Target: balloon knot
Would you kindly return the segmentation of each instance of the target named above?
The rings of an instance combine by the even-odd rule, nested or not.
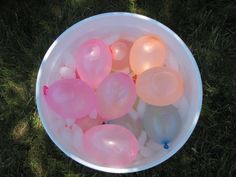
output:
[[[136,83],[137,77],[137,75],[134,75],[132,78],[134,82],[135,83]]]
[[[169,145],[166,143],[164,143],[164,147],[163,145],[164,149],[169,149]]]
[[[75,73],[76,79],[80,79],[80,77],[78,72],[75,68]]]
[[[47,95],[48,90],[48,86],[44,85],[43,87],[43,91],[44,95]]]

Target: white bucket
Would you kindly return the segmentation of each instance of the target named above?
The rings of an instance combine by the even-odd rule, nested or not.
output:
[[[39,70],[36,85],[36,97],[38,112],[42,123],[47,133],[54,143],[68,156],[78,162],[88,167],[105,172],[122,173],[136,172],[150,168],[159,164],[166,160],[176,153],[185,143],[190,136],[194,129],[198,120],[201,109],[202,101],[202,83],[198,67],[190,51],[183,41],[170,29],[159,22],[147,17],[141,15],[121,12],[117,12],[113,13],[107,13],[94,16],[81,21],[75,24],[60,35],[50,47],[45,55]],[[53,114],[47,107],[43,98],[43,85],[49,85],[54,81],[58,79],[58,74],[57,72],[63,61],[66,57],[68,65],[72,65],[70,58],[70,51],[73,47],[77,46],[89,38],[97,37],[102,38],[108,43],[115,40],[121,36],[130,40],[135,40],[136,38],[146,34],[159,35],[166,44],[171,52],[169,56],[167,65],[179,70],[183,77],[185,82],[185,87],[184,100],[180,101],[176,106],[180,108],[180,113],[183,119],[180,131],[168,150],[162,148],[147,158],[142,159],[135,162],[130,166],[126,168],[115,168],[100,166],[89,161],[81,154],[79,154],[62,144],[56,137],[48,124],[47,119]]]

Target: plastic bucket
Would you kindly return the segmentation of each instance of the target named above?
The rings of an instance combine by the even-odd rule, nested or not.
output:
[[[52,140],[67,156],[88,167],[105,172],[122,173],[136,172],[150,168],[159,164],[171,157],[185,144],[193,131],[197,123],[201,109],[202,101],[202,83],[198,67],[193,56],[188,48],[185,44],[174,32],[164,25],[159,22],[145,16],[130,13],[116,12],[114,13],[106,13],[90,17],[75,24],[60,35],[49,48],[42,61],[38,74],[36,86],[36,97],[38,112],[42,123],[47,133]],[[154,154],[151,157],[136,161],[130,166],[126,168],[115,168],[100,166],[89,161],[82,155],[72,150],[59,141],[51,129],[48,123],[48,118],[55,115],[48,109],[43,98],[43,86],[49,84],[58,79],[58,74],[55,72],[60,65],[63,58],[68,58],[68,64],[74,65],[72,64],[70,58],[70,49],[78,45],[89,38],[97,37],[102,38],[107,42],[121,36],[127,39],[133,40],[140,36],[147,34],[152,34],[160,36],[167,45],[170,52],[169,58],[172,62],[169,63],[171,68],[172,67],[179,70],[183,77],[185,82],[185,88],[184,101],[178,102],[183,119],[180,131],[168,150],[162,149],[159,150]],[[174,56],[175,60],[170,59]]]

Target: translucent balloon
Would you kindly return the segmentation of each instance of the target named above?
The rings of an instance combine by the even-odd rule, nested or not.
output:
[[[124,167],[129,165],[133,162],[137,155],[139,148],[137,140],[133,134],[127,129],[123,127],[117,125],[105,124],[106,125],[102,125],[96,126],[86,131],[84,135],[84,144],[86,152],[90,157],[91,159],[92,160],[101,165],[109,167]]]
[[[71,79],[76,78],[76,75],[75,70],[74,70],[71,68],[66,66],[62,66],[59,71],[60,74],[63,79]]]
[[[95,97],[94,93],[90,87],[87,84],[80,80],[76,79],[63,79],[57,81],[50,86],[47,90],[45,97],[49,107],[55,112],[65,119],[75,119],[83,117],[87,115],[94,109],[95,109]]]
[[[180,74],[177,72],[171,69],[163,67],[156,67],[148,70],[141,74],[137,79],[136,84],[136,88],[137,94],[143,101],[153,105],[162,106],[169,105],[176,102],[183,94],[184,87],[183,84],[183,80]]]
[[[143,125],[146,132],[149,137],[150,138],[156,142],[163,145],[165,149],[168,149],[169,145],[170,142],[175,138],[178,133],[180,129],[181,121],[181,119],[177,110],[174,106],[170,105],[171,106],[155,107],[157,106],[148,105],[145,112],[143,116]]]
[[[132,45],[133,44],[129,41],[122,39],[116,41],[110,46],[112,53],[112,68],[115,70],[123,70],[121,69],[129,68],[129,55],[130,49]]]
[[[137,137],[139,136],[142,131],[142,124],[140,120],[141,119],[137,119],[135,120],[130,117],[129,114],[126,114],[126,115],[120,118],[108,121],[109,124],[114,124],[122,126],[128,129]]]
[[[75,125],[71,128],[72,132],[72,137],[69,137],[69,140],[73,142],[70,142],[76,151],[80,152],[84,151],[83,146],[83,133],[80,127],[76,125]]]
[[[134,43],[131,49],[130,54],[130,66],[132,70],[135,74],[140,74],[145,71],[153,67],[156,67],[163,66],[167,54],[167,50],[165,45],[159,38],[151,36],[145,36],[138,38]]]
[[[109,76],[105,78],[103,82],[101,83],[97,89],[97,95],[96,93],[97,99],[97,109],[98,113],[102,118],[107,120],[112,119],[114,119],[122,116],[128,113],[131,109],[135,102],[136,97],[135,86],[133,81],[131,80],[127,74],[120,73],[115,73],[109,75]]]
[[[77,71],[81,79],[87,83],[89,85],[94,88],[96,88],[109,73],[110,73],[112,64],[112,56],[109,48],[102,40],[96,39],[91,39],[81,45],[75,55],[76,57],[77,67]]]
[[[89,129],[93,127],[93,126],[100,125],[104,122],[103,121],[100,117],[98,117],[95,119],[91,118],[87,116],[87,117],[80,118],[76,120],[76,123],[84,132]]]

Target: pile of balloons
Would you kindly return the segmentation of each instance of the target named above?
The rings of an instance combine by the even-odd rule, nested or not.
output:
[[[145,142],[146,136],[156,142],[163,145],[165,149],[169,148],[169,144],[174,138],[179,128],[180,122],[180,118],[177,111],[170,105],[175,103],[183,95],[184,85],[182,77],[178,72],[165,66],[165,61],[168,55],[168,49],[164,42],[158,37],[154,36],[143,36],[132,42],[121,38],[109,45],[100,39],[91,39],[84,42],[73,52],[75,66],[63,66],[60,70],[61,78],[48,86],[44,86],[43,91],[46,102],[50,109],[67,122],[65,128],[74,130],[77,124],[79,131],[77,138],[86,155],[94,162],[104,166],[123,167],[130,165],[137,157],[140,148],[140,141]],[[141,114],[136,111],[138,98],[147,104],[147,109]],[[76,141],[76,136],[73,136],[73,141]],[[122,72],[126,69],[127,72]]]

